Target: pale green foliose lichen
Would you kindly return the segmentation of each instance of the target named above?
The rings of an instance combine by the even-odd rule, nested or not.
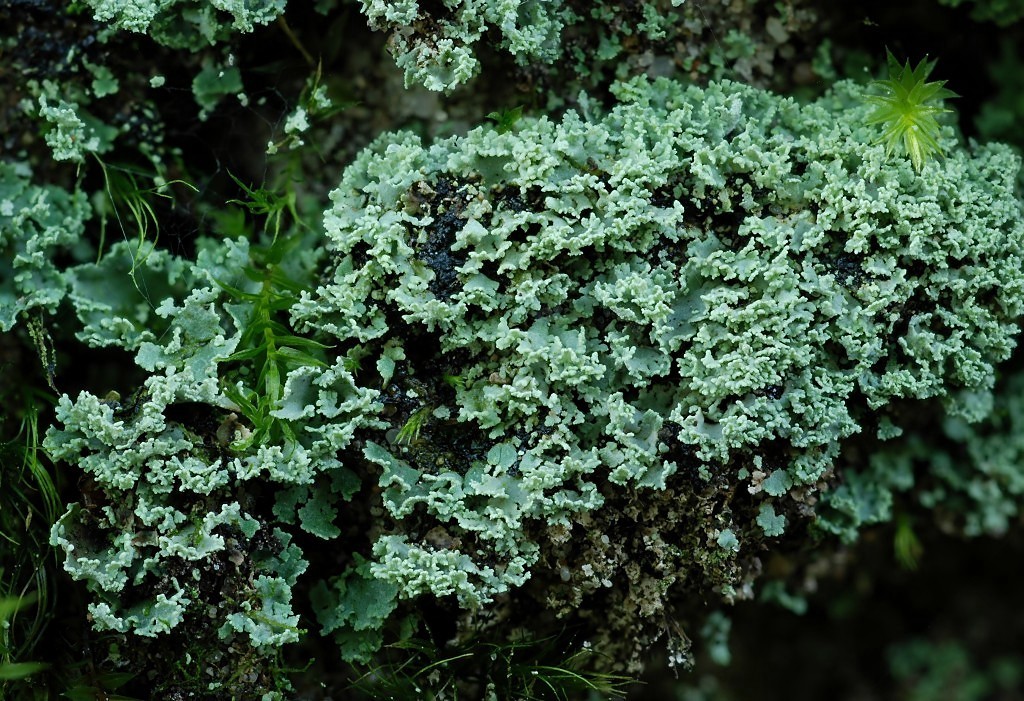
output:
[[[284,12],[286,0],[130,0],[85,0],[85,4],[90,7],[96,20],[113,23],[118,28],[137,33],[145,33],[155,41],[173,48],[197,50],[223,40],[233,32],[252,32],[257,26],[268,24]]]
[[[496,2],[457,2],[453,6],[440,8],[442,17],[433,17],[427,5],[416,0],[359,0],[371,27],[390,32],[391,49],[397,64],[405,73],[407,86],[417,82],[434,91],[450,90],[476,76],[480,64],[474,55],[472,45],[481,40],[486,30],[492,27],[499,31],[504,45],[513,55],[521,52],[553,60],[562,23],[559,11],[562,2],[536,2],[532,0],[500,0]]]
[[[144,342],[154,342],[169,326],[169,321],[155,313],[155,304],[171,296],[184,297],[196,282],[188,263],[148,244],[141,247],[123,241],[115,244],[95,264],[72,267],[63,274],[68,286],[68,296],[82,325],[76,333],[78,339],[93,347],[115,346],[134,351]]]
[[[72,505],[54,528],[51,541],[66,552],[65,568],[77,579],[85,580],[96,596],[96,626],[151,636],[175,627],[187,616],[205,615],[210,578],[235,577],[240,580],[230,606],[216,615],[222,636],[246,635],[254,648],[269,649],[299,639],[298,619],[291,609],[291,587],[307,565],[286,531],[271,528],[267,520],[274,505],[244,495],[262,492],[262,483],[275,484],[298,508],[280,519],[319,536],[327,531],[339,500],[352,497],[354,476],[336,458],[358,428],[374,424],[374,391],[357,388],[343,363],[299,369],[288,378],[278,405],[271,408],[280,420],[302,422],[281,442],[247,442],[252,426],[226,393],[231,374],[219,367],[237,348],[256,302],[232,297],[225,289],[256,293],[261,286],[243,275],[250,256],[248,242],[240,241],[202,242],[196,262],[190,266],[164,253],[153,253],[139,263],[141,286],[133,299],[128,281],[116,290],[101,290],[100,280],[125,278],[136,258],[127,243],[114,247],[100,262],[77,266],[69,271],[74,305],[85,327],[79,338],[94,346],[116,345],[137,351],[136,363],[152,375],[126,398],[113,393],[103,398],[83,391],[76,400],[61,396],[56,412],[57,425],[48,430],[44,445],[52,458],[76,464],[92,481],[98,502]],[[338,488],[335,495],[313,488],[322,474]],[[141,291],[169,295],[160,302],[143,296]],[[292,258],[301,267],[315,258],[305,255]]]
[[[368,659],[383,643],[382,629],[388,619],[398,606],[398,587],[393,583],[378,579],[370,573],[368,561],[356,554],[355,565],[339,576],[332,578],[329,587],[327,582],[320,581],[311,593],[311,602],[321,626],[320,634],[327,635],[332,634],[339,647],[342,658],[348,661]]]
[[[803,0],[775,3],[764,0],[735,0],[719,3],[688,3],[681,0],[639,0],[627,3],[604,0],[485,0],[436,3],[417,0],[359,0],[371,27],[389,33],[389,49],[405,76],[406,86],[421,85],[431,90],[451,92],[478,75],[482,60],[512,57],[516,82],[547,93],[549,109],[564,104],[567,89],[575,94],[580,87],[605,87],[613,80],[638,75],[686,75],[701,82],[714,77],[736,77],[755,84],[788,83],[787,72],[778,68],[794,60],[803,40],[813,43],[820,26],[814,6]]]
[[[206,119],[223,99],[228,96],[235,95],[241,100],[245,100],[241,75],[238,67],[230,65],[223,65],[210,60],[204,60],[202,69],[194,77],[192,83],[192,90],[197,103],[201,106],[200,119]]]
[[[940,428],[910,431],[886,449],[873,452],[865,467],[848,471],[844,483],[824,497],[817,526],[852,542],[862,527],[892,520],[897,495],[908,492],[933,514],[942,529],[974,537],[984,535],[1003,536],[1019,519],[1024,509],[1024,374],[1017,370],[1000,383],[990,415],[975,424],[957,416],[940,417]]]
[[[77,113],[74,105],[62,100],[54,105],[41,96],[38,115],[52,126],[46,135],[46,141],[52,150],[54,159],[82,162],[86,153],[95,152],[100,148],[100,138],[90,131]]]
[[[613,88],[620,103],[605,115],[582,96],[583,116],[571,111],[560,122],[525,118],[506,134],[486,127],[426,147],[412,134],[384,135],[348,168],[324,218],[332,264],[324,284],[292,310],[296,327],[326,334],[379,372],[380,399],[396,428],[364,446],[364,457],[381,467],[382,498],[396,529],[378,538],[366,574],[395,586],[399,597],[454,594],[467,609],[487,604],[494,595],[523,584],[543,545],[534,534],[584,522],[617,490],[701,489],[686,480],[725,485],[754,497],[703,538],[716,558],[732,558],[784,534],[787,524],[810,517],[807,496],[832,484],[842,440],[884,422],[895,427],[903,400],[941,399],[950,415],[972,422],[990,409],[995,366],[1013,350],[1024,290],[1024,228],[1013,186],[1019,158],[1002,145],[963,148],[948,128],[940,136],[951,155],[916,174],[909,162],[893,164],[875,144],[857,86],[845,82],[810,106],[731,82],[689,89],[667,80],[635,80]],[[705,583],[735,593],[740,580]]]
[[[118,128],[105,123],[90,112],[94,102],[109,97],[117,92],[116,80],[110,70],[100,65],[86,64],[87,71],[94,76],[90,90],[73,83],[64,83],[49,79],[40,80],[30,79],[23,85],[26,95],[18,104],[27,121],[40,124],[45,142],[54,160],[70,162],[82,166],[87,156],[100,156],[110,151],[115,141],[127,128],[123,126]],[[151,156],[153,148],[145,147],[144,151]]]
[[[0,274],[0,332],[10,331],[20,313],[31,311],[54,312],[65,294],[67,283],[53,260],[60,253],[65,253],[78,244],[91,210],[84,193],[67,191],[55,186],[34,184],[31,170],[26,163],[0,162]]]
[[[73,506],[52,531],[73,576],[90,582],[97,626],[149,635],[175,629],[202,607],[204,584],[218,566],[240,579],[238,594],[216,620],[222,636],[245,636],[257,648],[273,648],[297,638],[291,588],[306,564],[288,536],[300,532],[342,545],[336,572],[312,590],[322,634],[334,635],[346,660],[366,660],[383,643],[383,630],[424,596],[451,601],[471,614],[519,591],[534,577],[553,583],[549,605],[563,609],[625,576],[637,586],[610,600],[631,612],[621,631],[658,619],[679,587],[732,600],[752,595],[755,556],[799,522],[814,519],[813,497],[835,486],[842,441],[865,430],[887,439],[900,433],[899,407],[917,400],[940,399],[952,420],[977,421],[991,411],[995,364],[1009,357],[1024,307],[1024,231],[1014,190],[1018,158],[1001,145],[962,148],[948,129],[941,134],[949,158],[928,164],[920,175],[876,146],[857,87],[846,83],[810,106],[730,82],[689,89],[667,80],[633,80],[613,88],[619,105],[604,113],[586,96],[559,122],[524,117],[505,133],[486,127],[429,146],[407,133],[384,135],[347,169],[323,219],[328,242],[276,257],[244,240],[200,241],[196,263],[116,245],[97,263],[75,266],[65,275],[87,344],[128,348],[149,378],[126,398],[90,394],[61,398],[45,444],[52,457],[79,465],[103,498]],[[643,530],[643,556],[658,562],[657,577],[626,572],[637,553],[619,548],[615,525]],[[368,474],[371,528],[351,547],[350,503]],[[273,317],[259,332],[283,340],[271,353],[253,346],[251,327]],[[714,505],[706,520],[678,504]],[[274,291],[283,279],[299,301]]]
[[[588,11],[577,11],[573,5],[563,0],[486,0],[482,2],[459,0],[438,5],[417,0],[359,0],[371,27],[389,32],[390,49],[399,67],[403,69],[407,86],[418,84],[435,91],[449,91],[467,82],[479,72],[480,65],[475,50],[489,32],[498,38],[498,47],[512,55],[521,66],[534,62],[550,65],[563,55],[562,36],[566,28],[578,24],[599,23],[610,30],[602,46],[603,58],[617,55],[621,36],[643,35],[657,39],[682,18],[671,9],[683,5],[683,0],[664,2],[644,0],[626,14],[640,14],[635,23],[624,22],[616,3],[594,2]]]
[[[279,580],[274,558],[284,547],[280,538],[266,538],[266,547],[245,547],[261,529],[260,522],[224,496],[242,483],[241,475],[258,474],[261,455],[228,460],[221,444],[235,438],[216,425],[203,429],[185,419],[169,420],[163,413],[177,404],[187,407],[209,406],[212,411],[219,399],[216,377],[197,381],[188,368],[182,373],[155,374],[131,402],[97,398],[84,392],[74,403],[65,395],[58,404],[57,421],[69,428],[49,431],[44,445],[53,457],[75,463],[90,476],[109,503],[73,504],[53,528],[50,542],[66,551],[65,569],[76,579],[85,580],[98,599],[91,607],[96,627],[149,636],[168,631],[180,623],[196,597],[188,592],[198,586],[204,570],[246,566],[261,574],[255,586],[268,577]],[[296,621],[277,585],[264,584],[242,599],[240,610],[229,613],[225,625],[249,635],[255,648],[297,640]],[[266,614],[247,624],[254,600]],[[231,552],[245,552],[249,559],[230,560]]]

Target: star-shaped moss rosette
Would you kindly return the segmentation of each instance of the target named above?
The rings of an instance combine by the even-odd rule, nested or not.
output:
[[[900,150],[909,157],[916,171],[921,171],[927,158],[944,155],[938,139],[940,128],[936,115],[951,111],[941,105],[941,100],[959,96],[944,87],[946,81],[925,82],[937,62],[923,59],[913,69],[909,61],[901,65],[892,53],[887,51],[889,79],[874,81],[870,86],[882,92],[866,96],[864,100],[877,108],[868,116],[867,123],[884,125],[884,132],[876,143],[885,144],[887,155]]]

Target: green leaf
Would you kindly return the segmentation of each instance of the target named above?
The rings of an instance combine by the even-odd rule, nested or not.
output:
[[[34,604],[36,600],[36,595],[34,592],[22,597],[8,597],[0,598],[0,624],[6,621],[17,612]]]
[[[395,444],[400,444],[404,443],[410,445],[418,441],[423,428],[427,421],[433,409],[431,406],[425,406],[418,409],[410,415],[406,422],[399,431],[395,439]]]
[[[507,133],[513,129],[515,125],[521,118],[523,114],[523,106],[517,106],[517,107],[505,110],[491,112],[486,117],[495,122],[496,131],[501,134]]]
[[[10,680],[21,679],[49,668],[50,664],[38,662],[22,662],[20,663],[9,662],[5,663],[0,663],[0,680]]]

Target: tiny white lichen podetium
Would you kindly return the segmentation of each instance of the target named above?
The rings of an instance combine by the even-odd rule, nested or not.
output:
[[[872,82],[872,86],[882,93],[865,96],[865,101],[877,108],[867,117],[867,123],[884,125],[883,133],[876,143],[885,144],[887,156],[900,148],[910,159],[916,171],[920,172],[928,157],[944,155],[937,138],[940,128],[935,115],[952,111],[940,105],[942,99],[958,97],[956,93],[944,88],[945,81],[925,82],[937,62],[923,59],[912,69],[909,60],[901,66],[891,52],[887,51],[889,78]]]

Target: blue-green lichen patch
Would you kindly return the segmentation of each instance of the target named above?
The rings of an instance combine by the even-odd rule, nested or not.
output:
[[[77,245],[92,211],[84,193],[67,191],[61,188],[33,183],[32,170],[26,163],[0,162],[0,277],[0,332],[8,331],[14,326],[20,313],[45,311],[54,313],[68,286],[54,260]]]
[[[195,2],[176,0],[148,0],[127,3],[120,0],[86,0],[85,4],[91,8],[95,20],[110,22],[121,29],[149,35],[153,40],[170,47],[197,50],[227,38],[232,32],[252,32],[257,26],[268,24],[283,13],[287,0],[215,0],[211,2]]]
[[[566,527],[601,509],[606,489],[662,490],[677,485],[684,448],[697,480],[753,496],[740,524],[726,520],[702,532],[700,549],[727,560],[782,534],[793,520],[809,514],[800,500],[829,483],[842,440],[864,430],[869,412],[884,412],[892,400],[942,398],[951,414],[975,420],[986,412],[994,367],[1013,347],[1022,289],[1020,209],[1012,188],[1019,160],[1000,145],[964,150],[947,130],[942,135],[951,156],[917,174],[908,164],[892,165],[873,141],[855,85],[845,84],[810,106],[726,81],[703,90],[637,79],[614,88],[620,104],[604,115],[587,99],[560,121],[522,119],[513,133],[484,128],[427,146],[410,134],[384,135],[349,167],[324,219],[333,263],[324,284],[294,307],[297,327],[323,332],[396,374],[398,389],[421,394],[406,378],[427,382],[425,355],[451,363],[453,399],[427,402],[449,420],[515,451],[516,477],[488,459],[437,471],[408,458],[405,446],[369,443],[366,456],[381,466],[386,509],[401,523],[418,503],[456,540],[481,532],[473,547],[429,548],[418,526],[379,539],[372,575],[398,585],[403,595],[455,593],[465,607],[483,604],[507,587],[519,587],[541,554],[528,526]]]
[[[971,536],[1002,536],[1020,522],[1024,500],[1024,445],[1021,438],[1024,425],[1024,375],[1017,369],[1008,369],[997,387],[991,412],[981,421],[970,423],[962,417],[930,412],[928,425],[919,422],[890,445],[872,453],[864,464],[851,466],[842,485],[824,496],[817,527],[852,542],[864,526],[892,521],[899,502],[907,500],[906,494],[930,512],[943,530]]]
[[[797,1],[770,5],[759,0],[745,0],[724,5],[673,0],[643,0],[628,3],[599,0],[495,0],[435,3],[418,0],[360,0],[370,28],[388,32],[388,45],[397,65],[404,71],[406,86],[421,85],[430,90],[450,92],[475,78],[489,49],[513,58],[518,78],[528,84],[549,83],[553,86],[606,84],[614,79],[638,74],[665,75],[677,70],[695,77],[728,73],[749,81],[772,79],[778,52],[795,55],[794,36],[814,33],[815,12]]]
[[[512,54],[522,54],[549,61],[557,56],[559,37],[563,24],[562,2],[536,2],[532,0],[514,0],[503,2],[433,4],[416,0],[361,0],[363,12],[372,28],[390,32],[389,42],[397,64],[405,73],[407,85],[418,83],[434,91],[450,90],[474,77],[480,68],[473,46],[481,40],[490,27],[499,32],[503,44]]]
[[[73,504],[53,529],[51,540],[67,552],[65,567],[75,578],[85,580],[100,600],[92,605],[95,623],[99,627],[146,636],[168,632],[182,622],[189,607],[199,600],[188,591],[202,581],[204,569],[220,570],[233,551],[226,530],[237,530],[251,539],[261,527],[257,518],[243,510],[239,503],[225,498],[228,490],[240,486],[239,473],[246,473],[248,461],[232,460],[226,449],[240,429],[234,414],[216,408],[216,381],[197,382],[187,372],[153,377],[138,394],[123,401],[115,395],[102,400],[84,392],[75,403],[63,396],[57,411],[57,420],[69,428],[49,431],[45,446],[54,458],[75,461],[92,480],[94,496],[82,504]],[[251,604],[238,604],[242,609],[222,614],[230,630],[247,633],[256,648],[297,640],[296,619],[279,604],[280,621],[275,623],[265,614],[250,626],[238,618],[253,610]],[[263,576],[279,576],[274,558],[282,548],[237,561]],[[169,577],[167,572],[180,562],[189,563],[181,577]]]
[[[876,146],[855,86],[845,84],[810,106],[731,82],[690,89],[668,81],[633,80],[615,86],[616,106],[606,110],[585,96],[559,121],[522,117],[512,129],[481,128],[428,146],[407,132],[383,136],[348,168],[323,218],[327,244],[314,232],[198,241],[194,263],[156,250],[140,261],[124,243],[65,273],[85,344],[129,349],[146,377],[141,386],[61,398],[44,446],[53,458],[76,464],[95,485],[90,498],[70,507],[51,534],[73,576],[89,584],[95,627],[143,637],[175,636],[214,621],[219,639],[268,655],[310,630],[296,602],[310,592],[320,634],[333,637],[346,661],[367,662],[390,635],[410,635],[422,607],[436,607],[459,621],[498,621],[518,605],[546,608],[539,627],[581,624],[594,633],[591,642],[629,670],[639,670],[646,645],[666,639],[675,661],[686,661],[689,631],[704,627],[717,647],[725,628],[707,617],[707,604],[752,597],[762,555],[804,531],[823,491],[841,497],[857,478],[839,459],[845,440],[870,430],[880,441],[899,434],[902,407],[939,400],[954,420],[975,421],[990,411],[996,364],[1010,356],[1024,297],[1020,208],[1013,191],[1018,159],[1000,145],[966,149],[943,131],[948,157],[916,171]],[[138,295],[101,284],[107,276],[136,281]],[[665,619],[682,621],[686,629],[665,635]]]
[[[176,635],[197,625],[244,651],[266,656],[301,637],[298,616],[292,609],[292,589],[307,564],[287,527],[294,524],[319,537],[335,537],[329,525],[337,503],[352,497],[359,480],[337,460],[357,429],[374,424],[373,392],[357,388],[343,362],[289,364],[271,405],[258,408],[244,402],[251,395],[238,387],[253,369],[250,328],[267,321],[261,314],[282,299],[257,280],[245,276],[261,256],[242,240],[201,243],[197,261],[191,264],[158,251],[138,275],[147,293],[170,295],[152,300],[140,292],[136,302],[95,292],[98,278],[126,276],[132,259],[126,246],[116,246],[102,261],[72,268],[73,303],[85,327],[81,340],[95,346],[117,345],[137,352],[136,363],[150,375],[140,387],[101,396],[82,391],[76,399],[63,395],[43,445],[53,459],[77,464],[92,485],[84,502],[71,505],[52,531],[51,541],[66,552],[65,568],[93,591],[92,619],[96,628],[143,636]],[[303,254],[271,266],[281,280],[311,266],[316,254]],[[282,327],[274,325],[259,336],[292,361]],[[294,509],[275,520],[279,500],[287,495]],[[282,359],[263,348],[264,373]]]

